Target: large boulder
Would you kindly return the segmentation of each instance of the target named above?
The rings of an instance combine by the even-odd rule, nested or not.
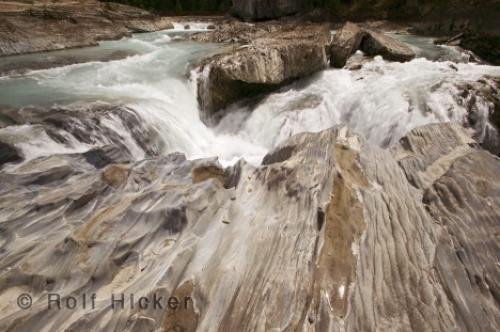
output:
[[[226,108],[233,103],[242,99],[272,91],[292,80],[310,75],[327,67],[328,62],[326,52],[329,34],[328,29],[314,27],[309,29],[286,31],[280,30],[255,40],[249,45],[243,46],[222,54],[217,55],[205,61],[200,68],[200,74],[198,80],[198,99],[201,111],[200,115],[202,120],[208,125],[214,125],[224,116]]]
[[[232,14],[246,20],[260,20],[276,18],[297,13],[304,8],[305,0],[233,0]]]
[[[410,47],[382,33],[370,30],[365,30],[366,34],[362,41],[361,46],[361,50],[367,54],[371,56],[377,55],[381,55],[385,59],[390,61],[394,61],[403,62],[408,61],[414,58],[415,54]]]
[[[404,44],[385,34],[369,29],[362,28],[355,24],[347,22],[335,33],[330,46],[330,64],[335,67],[340,68],[344,67],[348,58],[358,50],[362,51],[369,56],[381,55],[385,60],[403,62],[408,61],[414,58],[415,54],[408,45]]]
[[[342,68],[346,63],[347,59],[359,49],[362,41],[365,34],[361,28],[357,25],[350,22],[347,22],[343,27],[336,32],[333,38],[330,49],[330,61],[331,65],[338,68]]]

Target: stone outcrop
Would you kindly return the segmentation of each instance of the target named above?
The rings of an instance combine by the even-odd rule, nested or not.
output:
[[[88,162],[101,168],[115,161],[120,163],[131,159],[134,155],[139,158],[157,156],[160,152],[160,141],[156,132],[144,124],[139,115],[133,109],[104,103],[93,103],[95,104],[79,105],[55,106],[50,108],[36,107],[27,107],[19,109],[1,109],[2,117],[8,127],[25,126],[25,135],[14,135],[8,132],[0,132],[0,152],[4,152],[7,162],[13,158],[18,161],[24,158],[14,147],[18,144],[32,140],[41,140],[45,137],[59,144],[71,146],[77,142],[82,145],[95,146],[103,146],[99,149],[87,151],[84,155]],[[130,133],[130,140],[124,139],[122,132],[113,125],[117,123]],[[2,147],[1,141],[7,145]],[[0,129],[3,125],[0,121]],[[0,170],[2,164],[0,160]]]
[[[233,6],[231,10],[231,13],[236,16],[248,20],[262,20],[276,18],[297,13],[305,8],[305,0],[276,0],[272,1],[268,0],[233,0]]]
[[[369,56],[381,55],[385,59],[391,61],[405,62],[414,58],[415,54],[410,47],[380,32],[369,29],[362,28],[355,24],[347,21],[335,34],[330,47],[330,62],[332,66],[339,68],[344,67],[348,58],[358,50],[362,51]]]
[[[282,23],[264,23],[252,24],[230,21],[221,23],[217,30],[195,34],[189,38],[195,41],[239,44],[239,46],[205,60],[200,66],[197,80],[201,119],[208,125],[215,125],[226,113],[228,106],[240,100],[273,91],[294,79],[304,77],[325,69],[329,58],[331,66],[342,68],[346,63],[348,58],[359,49],[371,56],[380,55],[390,61],[409,61],[416,55],[409,47],[387,36],[370,29],[362,28],[350,22],[346,23],[335,35],[332,42],[330,30],[326,25]]]
[[[215,125],[225,113],[225,109],[231,104],[244,98],[253,97],[262,93],[272,91],[292,80],[310,75],[327,67],[326,45],[329,39],[329,30],[323,26],[311,26],[309,27],[287,27],[259,35],[248,45],[241,46],[213,57],[204,61],[199,70],[198,83],[198,99],[201,110],[201,118],[208,125]]]
[[[174,28],[171,22],[140,9],[118,4],[93,1],[84,1],[82,2],[67,2],[19,7],[16,11],[4,11],[0,3],[0,56],[55,50],[67,48],[89,46],[96,45],[100,40],[117,39],[129,35],[133,32],[146,32]]]
[[[399,330],[404,331],[496,330],[500,328],[498,300],[500,275],[496,262],[500,250],[497,239],[500,204],[499,159],[480,148],[460,125],[440,124],[416,128],[392,149],[382,149],[369,143],[344,127],[294,136],[269,153],[261,166],[251,166],[242,161],[224,170],[214,159],[187,161],[181,153],[137,162],[98,168],[78,154],[40,158],[0,173],[1,268],[0,329],[7,331],[33,331],[50,324],[58,331],[120,330],[138,331],[167,329],[209,331],[225,330],[262,331],[276,329],[322,331],[328,330],[351,331]],[[63,308],[56,310],[47,308],[48,293],[57,293],[64,297],[97,294],[93,310]],[[133,293],[136,308],[111,309],[110,294]],[[163,307],[137,309],[140,296],[151,298],[161,296]],[[33,296],[32,309],[20,310],[15,301],[22,292]],[[169,308],[167,300],[174,295],[179,302],[175,309]]]
[[[365,35],[362,29],[357,25],[350,22],[346,22],[335,34],[332,41],[330,49],[330,64],[335,67],[340,68],[344,67],[347,61],[347,59],[359,49]]]
[[[366,30],[367,36],[363,38],[361,45],[361,50],[367,54],[371,56],[380,55],[385,59],[390,61],[394,61],[403,62],[408,61],[414,58],[415,54],[410,47],[382,33],[369,30]]]

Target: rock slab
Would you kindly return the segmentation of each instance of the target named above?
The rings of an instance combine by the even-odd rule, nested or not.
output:
[[[479,148],[464,129],[449,123],[416,128],[392,149],[380,149],[344,127],[294,136],[269,153],[260,167],[251,166],[242,161],[224,170],[214,159],[189,161],[179,154],[98,168],[80,154],[43,157],[1,172],[0,235],[1,331],[34,331],[50,325],[54,331],[141,331],[168,330],[209,331],[232,330],[246,331],[291,330],[326,331],[401,331],[498,330],[500,325],[498,301],[500,273],[496,265],[500,250],[497,237],[500,217],[500,159]],[[110,293],[133,293],[135,298],[158,296],[188,299],[188,304],[176,310],[154,308],[113,310],[109,303]],[[47,309],[48,292],[79,298],[84,294],[98,294],[95,309]],[[20,293],[30,293],[34,300],[31,310],[20,310],[15,303]]]
[[[106,3],[95,1],[85,1],[81,2],[55,3],[40,6],[36,5],[12,12],[3,12],[0,5],[0,56],[13,55],[95,45],[101,40],[119,39],[134,32],[146,32],[174,28],[170,21],[152,14],[146,11],[124,5],[112,3]]]
[[[330,64],[334,67],[340,68],[344,67],[349,57],[359,50],[370,56],[381,55],[385,60],[392,61],[405,62],[414,58],[415,54],[410,47],[380,32],[369,29],[362,28],[355,24],[347,22],[334,35],[330,48]]]
[[[226,108],[239,100],[275,90],[295,79],[308,76],[326,68],[328,64],[326,49],[329,39],[329,30],[323,26],[313,26],[301,29],[298,27],[278,29],[270,33],[266,33],[253,40],[250,44],[238,47],[208,59],[200,66],[198,80],[198,99],[201,111],[200,115],[202,120],[208,125],[215,125],[227,112]]]

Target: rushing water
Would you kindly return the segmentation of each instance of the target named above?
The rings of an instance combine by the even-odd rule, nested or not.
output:
[[[414,127],[432,122],[453,121],[464,122],[467,112],[465,99],[458,94],[460,85],[477,81],[485,75],[500,76],[499,67],[467,63],[468,55],[452,48],[434,46],[431,39],[406,35],[395,37],[412,45],[420,57],[408,63],[389,63],[378,57],[356,71],[330,69],[286,87],[250,107],[243,103],[232,106],[232,112],[215,128],[208,128],[199,120],[193,64],[200,59],[221,50],[225,46],[179,41],[177,37],[185,33],[184,24],[178,23],[174,30],[143,34],[117,41],[104,42],[98,47],[5,58],[0,60],[0,68],[10,66],[17,61],[30,63],[47,61],[55,63],[77,58],[80,63],[0,77],[0,106],[15,108],[30,106],[79,105],[109,104],[125,106],[138,114],[144,126],[155,132],[163,154],[179,151],[191,158],[218,156],[223,163],[231,163],[242,157],[253,163],[259,163],[266,152],[280,142],[295,134],[306,131],[317,131],[339,124],[347,124],[373,142],[385,146],[395,142]],[[60,153],[79,152],[93,148],[92,144],[82,142],[76,137],[68,137],[63,143],[56,141],[39,126],[25,125],[0,128],[0,140],[6,140],[22,150],[26,158]],[[119,118],[109,116],[100,123],[103,128],[118,135],[136,159],[144,158],[145,154]],[[477,98],[475,106],[487,117],[489,108],[488,102]],[[206,30],[207,24],[191,24],[190,30]],[[113,57],[113,53],[122,59],[101,61]],[[107,143],[103,139],[95,145]]]

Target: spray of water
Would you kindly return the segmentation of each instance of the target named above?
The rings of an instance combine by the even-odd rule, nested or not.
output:
[[[485,76],[500,76],[499,67],[454,62],[422,57],[407,63],[389,63],[378,57],[356,71],[331,69],[295,83],[263,99],[256,106],[232,105],[232,110],[216,128],[208,128],[200,121],[194,81],[199,73],[193,69],[193,64],[200,59],[220,50],[222,46],[175,41],[175,36],[184,29],[184,23],[178,23],[175,30],[140,35],[118,41],[103,43],[99,48],[131,51],[135,54],[123,59],[105,62],[93,61],[51,69],[32,71],[22,75],[0,78],[0,98],[4,107],[20,108],[30,105],[49,107],[56,105],[69,108],[76,103],[91,105],[97,103],[120,106],[135,112],[149,132],[153,131],[163,154],[179,151],[191,158],[218,156],[223,164],[233,163],[241,157],[257,165],[267,151],[280,142],[295,134],[306,131],[316,132],[335,125],[346,124],[376,144],[387,146],[398,140],[412,128],[429,123],[448,121],[464,122],[470,105],[459,93],[459,86],[468,82],[475,82]],[[27,159],[53,154],[84,151],[94,147],[62,130],[60,134],[68,137],[63,142],[54,140],[41,125],[24,124],[0,129],[0,140],[5,140],[22,150]],[[120,138],[136,160],[147,155],[137,143],[136,135],[131,134],[123,118],[107,114],[101,125],[104,135],[113,135]],[[485,99],[477,98],[474,107],[481,110],[485,119],[491,107]],[[204,30],[209,25],[190,23],[190,30]],[[421,54],[433,53],[428,50],[422,49]],[[94,145],[105,144],[97,139]],[[419,39],[414,49],[422,45]]]

